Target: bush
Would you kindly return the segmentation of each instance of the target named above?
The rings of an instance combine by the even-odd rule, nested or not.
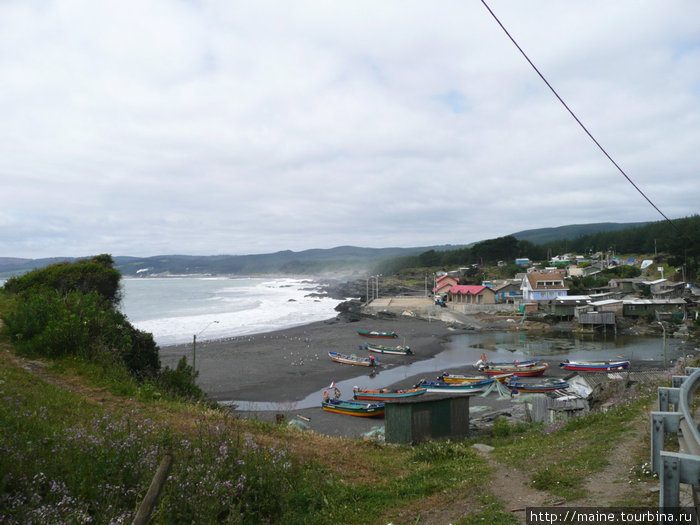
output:
[[[74,356],[95,362],[100,361],[104,354],[108,354],[124,364],[130,373],[138,379],[154,376],[160,369],[158,348],[151,334],[139,331],[128,322],[123,314],[114,308],[119,299],[119,283],[121,276],[112,266],[111,256],[103,255],[87,261],[57,264],[8,280],[5,289],[18,295],[12,307],[2,313],[5,330],[20,353],[51,358]]]
[[[506,437],[511,436],[512,430],[510,425],[505,417],[500,416],[495,420],[493,425],[492,430],[494,437]]]
[[[184,355],[178,363],[175,370],[166,367],[158,376],[156,380],[156,384],[159,388],[172,394],[178,397],[189,399],[201,399],[203,396],[203,392],[200,387],[196,385],[195,380],[199,373],[193,369],[193,367],[188,365]]]

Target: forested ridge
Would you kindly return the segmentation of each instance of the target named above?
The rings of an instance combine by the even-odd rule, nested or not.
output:
[[[457,267],[475,264],[484,265],[494,265],[501,261],[512,264],[516,258],[527,258],[533,261],[543,261],[555,255],[569,253],[590,256],[597,253],[612,254],[666,254],[670,265],[677,266],[685,265],[687,275],[694,279],[698,279],[698,255],[700,255],[700,216],[696,215],[688,218],[673,221],[673,226],[666,221],[661,221],[623,230],[593,233],[579,236],[575,238],[536,244],[527,240],[518,240],[514,235],[510,235],[477,243],[470,247],[441,251],[429,250],[417,255],[383,261],[374,267],[374,272],[386,275],[408,268],[433,267]]]

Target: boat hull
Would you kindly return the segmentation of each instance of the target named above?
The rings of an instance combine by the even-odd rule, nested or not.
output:
[[[402,355],[411,355],[412,353],[409,347],[404,347],[400,346],[394,347],[386,347],[382,345],[376,345],[368,344],[364,347],[371,352],[379,353],[383,354]]]
[[[482,376],[467,376],[444,373],[438,376],[437,380],[447,383],[454,383],[471,382],[480,381],[486,379]],[[494,375],[490,376],[501,383],[506,379],[513,376],[513,373],[504,373],[506,374]]]
[[[349,356],[335,352],[328,351],[328,354],[331,359],[332,360],[339,363],[359,366],[363,366],[370,367],[375,366],[376,361],[373,357],[367,358],[361,358],[357,357]]]
[[[547,368],[547,364],[543,363],[542,365],[523,367],[490,367],[482,369],[482,372],[490,376],[495,376],[505,374],[513,374],[522,377],[534,377],[543,375]]]
[[[427,392],[459,394],[467,395],[480,392],[490,385],[494,382],[494,378],[485,378],[479,381],[456,383],[447,383],[439,381],[422,381],[416,386],[420,388],[426,388]]]
[[[394,332],[367,331],[363,330],[357,330],[357,332],[360,336],[372,338],[395,338],[399,336]]]
[[[381,389],[377,390],[363,389],[357,389],[353,392],[355,400],[374,401],[388,401],[394,399],[401,399],[411,397],[413,397],[424,394],[427,390],[426,388],[412,388],[414,389],[398,390]]]
[[[322,408],[325,411],[358,417],[366,417],[370,418],[375,417],[384,417],[385,413],[385,408],[383,403],[368,403],[360,402],[329,399],[322,402]]]
[[[516,381],[512,381],[506,382],[507,388],[522,393],[545,393],[568,388],[569,384],[565,381],[560,381],[549,381],[542,383],[527,383]]]
[[[630,361],[619,361],[615,362],[565,362],[560,364],[564,369],[572,371],[616,371],[628,369],[630,366]]]

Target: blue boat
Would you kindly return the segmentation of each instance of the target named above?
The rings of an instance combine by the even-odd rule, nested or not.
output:
[[[479,381],[456,383],[450,383],[442,381],[431,381],[421,380],[416,386],[416,388],[426,388],[427,392],[433,392],[459,394],[469,394],[483,391],[483,390],[496,380],[492,376]]]

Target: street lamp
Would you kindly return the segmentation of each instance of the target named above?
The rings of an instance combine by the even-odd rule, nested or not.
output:
[[[193,357],[192,362],[193,372],[197,371],[196,370],[196,342],[197,336],[202,334],[207,328],[213,324],[217,324],[220,322],[217,320],[211,322],[202,329],[199,333],[200,334],[193,334]]]
[[[666,336],[666,332],[665,327],[661,321],[658,321],[658,324],[662,327],[663,333],[663,345],[664,365],[664,369],[666,369],[667,363],[667,355]]]

